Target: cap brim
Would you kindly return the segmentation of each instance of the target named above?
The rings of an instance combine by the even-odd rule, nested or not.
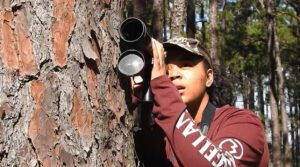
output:
[[[197,53],[193,52],[192,51],[185,48],[186,47],[181,46],[178,44],[171,43],[166,42],[162,44],[164,45],[163,46],[165,50],[165,51],[169,51],[168,50],[173,48],[174,49],[175,48],[184,50],[192,54],[193,55],[197,56],[204,57],[204,56]]]

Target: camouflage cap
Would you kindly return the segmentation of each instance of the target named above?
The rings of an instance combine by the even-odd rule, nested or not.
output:
[[[203,57],[207,60],[210,66],[212,67],[211,59],[207,51],[202,47],[200,42],[197,40],[192,38],[176,37],[175,37],[163,43],[163,45],[166,51],[174,47],[177,47],[185,50],[194,54],[195,55]]]

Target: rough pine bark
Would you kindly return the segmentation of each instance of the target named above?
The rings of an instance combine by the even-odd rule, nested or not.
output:
[[[204,9],[204,2],[201,1],[200,4],[200,17],[202,25],[201,31],[201,35],[202,39],[201,38],[202,45],[206,47],[206,21],[204,17],[205,14]]]
[[[195,0],[188,0],[187,7],[187,16],[186,31],[187,37],[191,38],[195,38],[196,32],[195,10]]]
[[[186,23],[186,0],[174,0],[171,17],[171,38],[175,37],[179,37],[184,35],[184,26]]]
[[[217,18],[217,0],[209,0],[209,26],[210,44],[210,55],[216,71],[219,72],[220,72],[220,61],[218,53],[218,43]]]
[[[146,22],[147,18],[146,7],[146,0],[132,0],[133,6],[133,16],[136,17],[140,18],[142,21]]]
[[[167,39],[168,21],[167,21],[168,19],[166,18],[171,18],[167,16],[169,16],[169,0],[164,0],[163,16],[163,40],[166,41]]]
[[[270,87],[270,102],[271,118],[271,122],[272,140],[272,151],[271,162],[272,162],[274,166],[278,167],[282,166],[281,158],[280,143],[280,130],[278,118],[278,109],[276,103],[274,92],[274,88]],[[273,81],[270,81],[270,85],[271,83]]]
[[[224,65],[222,64],[225,64],[225,56],[222,56],[224,52],[225,48],[227,48],[226,43],[225,37],[226,33],[226,19],[228,11],[227,10],[227,2],[226,0],[222,0],[222,5],[221,9],[222,11],[220,17],[220,32],[219,37],[220,41],[218,45],[218,55],[221,55],[219,56],[220,68],[219,66],[221,73],[222,71],[223,75],[226,75],[226,70]]]
[[[42,166],[46,167],[59,166],[135,166],[133,140],[130,130],[132,126],[132,117],[127,111],[123,91],[120,87],[115,68],[119,53],[118,40],[118,28],[124,5],[124,0],[67,0],[63,1],[59,0],[5,0],[0,3],[0,122],[0,166],[26,166],[35,167]]]
[[[163,31],[164,23],[163,25],[164,17],[164,0],[155,0],[153,1],[152,16],[152,37],[161,42],[163,41]]]

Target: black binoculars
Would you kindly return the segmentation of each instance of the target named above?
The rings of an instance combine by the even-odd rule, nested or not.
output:
[[[148,35],[146,26],[144,22],[137,18],[132,17],[123,21],[120,27],[119,32],[121,40],[120,43],[121,54],[118,63],[117,67],[120,73],[128,77],[141,76],[143,80],[143,84],[145,88],[144,94],[143,101],[151,101],[151,92],[149,86],[151,76],[152,62],[152,46],[151,37]]]

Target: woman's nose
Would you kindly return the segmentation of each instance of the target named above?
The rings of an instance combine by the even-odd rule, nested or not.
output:
[[[169,64],[168,67],[168,76],[171,80],[175,80],[176,79],[181,78],[182,74],[181,76],[180,68],[178,66]]]

